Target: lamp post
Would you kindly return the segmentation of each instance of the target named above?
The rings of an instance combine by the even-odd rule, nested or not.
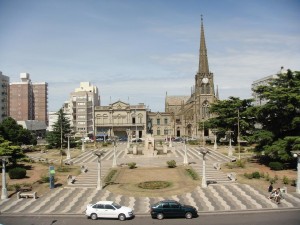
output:
[[[184,165],[188,165],[187,151],[186,142],[186,138],[184,141],[184,158],[183,163]]]
[[[85,140],[83,136],[83,133],[82,135],[82,152],[85,152]]]
[[[172,147],[172,141],[171,128],[168,130],[170,136],[169,145],[169,147]]]
[[[113,168],[117,167],[116,154],[116,141],[115,137],[113,141],[114,145],[114,149],[113,162],[112,166]]]
[[[202,122],[203,128],[203,137],[202,135],[203,141],[203,148],[205,145],[205,130],[204,117]]]
[[[292,152],[294,157],[297,158],[297,178],[296,189],[296,193],[300,194],[300,150],[296,150],[298,151],[290,151]]]
[[[6,159],[11,158],[11,156],[0,156],[0,158],[2,161],[2,190],[1,199],[3,200],[8,198],[6,184],[6,176],[5,167]]]
[[[136,108],[135,111],[135,122],[136,126],[135,129],[136,127],[135,136],[135,141],[137,145],[137,139],[138,138],[137,134],[138,136],[137,131],[138,133],[137,126],[137,119]]]
[[[130,129],[126,129],[127,137],[127,148],[128,150],[130,146],[130,142],[128,141],[130,141],[130,137],[129,137],[131,130]]]
[[[69,160],[71,159],[70,150],[70,139],[69,141],[71,134],[67,134],[65,135],[68,139],[67,153],[67,155],[66,159]]]
[[[240,152],[240,112],[238,107],[238,135],[237,139],[238,145],[238,153],[239,155],[238,156],[240,161],[241,157]]]
[[[231,140],[231,136],[233,132],[233,131],[230,130],[225,133],[229,136],[229,143],[228,152],[228,156],[231,157],[233,155],[231,142],[232,138]]]
[[[215,129],[212,129],[212,133],[214,134],[214,150],[217,150],[217,131],[219,130]]]
[[[208,152],[210,151],[204,148],[201,148],[200,151],[201,155],[202,153],[203,158],[203,162],[202,177],[202,188],[207,188],[206,172],[206,163],[205,158],[206,154],[210,153]]]
[[[102,189],[101,174],[101,158],[105,153],[105,151],[101,150],[103,151],[98,151],[93,153],[98,157],[97,163],[98,161],[98,171],[97,186],[97,190],[101,190]]]

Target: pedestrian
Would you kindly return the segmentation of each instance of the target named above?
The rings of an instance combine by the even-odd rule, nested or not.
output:
[[[268,188],[268,192],[271,193],[273,190],[273,186],[271,182]]]

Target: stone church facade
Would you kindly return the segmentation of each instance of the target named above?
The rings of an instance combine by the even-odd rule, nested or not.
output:
[[[210,133],[208,129],[200,129],[202,123],[208,119],[212,116],[209,112],[209,108],[211,104],[218,100],[218,91],[219,90],[215,91],[214,82],[214,75],[210,72],[208,62],[207,51],[204,32],[203,20],[201,17],[201,30],[200,47],[199,62],[198,71],[195,77],[195,84],[192,88],[191,95],[187,96],[170,96],[166,95],[165,104],[165,112],[170,113],[173,120],[173,124],[174,136],[186,136],[191,137],[198,138],[202,136],[210,136]]]
[[[214,75],[209,70],[207,51],[204,32],[203,20],[201,17],[201,27],[200,48],[198,72],[195,76],[195,85],[192,87],[191,94],[186,96],[168,96],[166,93],[165,104],[165,112],[152,112],[143,104],[135,105],[131,105],[122,101],[118,101],[108,106],[96,106],[94,114],[95,116],[95,136],[103,135],[123,137],[127,137],[129,133],[131,137],[145,138],[146,134],[152,134],[154,138],[177,137],[187,137],[200,138],[206,136],[210,136],[210,131],[207,129],[200,129],[202,123],[212,116],[209,112],[209,108],[211,104],[218,100],[218,91],[215,91],[214,82]]]

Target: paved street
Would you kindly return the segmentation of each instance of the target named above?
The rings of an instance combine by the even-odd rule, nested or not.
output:
[[[152,198],[146,197],[141,197],[125,196],[112,193],[105,189],[100,191],[96,190],[97,174],[97,158],[93,154],[91,150],[87,150],[78,157],[72,160],[75,164],[84,165],[88,168],[88,171],[78,176],[75,183],[62,188],[55,188],[45,195],[41,196],[37,199],[16,199],[15,195],[11,199],[5,200],[1,200],[0,205],[1,213],[6,214],[46,214],[58,214],[83,215],[87,204],[101,200],[112,200],[122,205],[125,205],[133,208],[136,214],[141,215],[149,214],[150,205],[158,201],[164,199],[159,197]],[[191,192],[178,195],[169,196],[169,198],[191,205],[195,206],[199,212],[217,212],[243,210],[279,209],[290,208],[300,208],[300,196],[295,193],[286,193],[279,206],[267,198],[267,193],[245,184],[241,184],[229,180],[223,172],[214,168],[213,163],[217,162],[221,163],[229,160],[229,159],[213,152],[207,156],[207,171],[208,180],[216,181],[203,190],[199,185]],[[139,156],[134,156],[130,154],[125,154],[126,143],[122,143],[117,146],[116,152],[118,165],[133,161],[136,162],[138,167],[145,166],[166,166],[166,161],[173,159],[177,161],[177,165],[182,164],[184,151],[184,145],[180,143],[176,143],[174,151],[166,156],[147,157],[143,155]],[[202,155],[198,154],[198,148],[190,146],[188,149],[188,158],[195,170],[201,174],[202,170]],[[103,159],[102,168],[103,178],[112,166],[113,152],[113,147],[106,148],[107,152]]]

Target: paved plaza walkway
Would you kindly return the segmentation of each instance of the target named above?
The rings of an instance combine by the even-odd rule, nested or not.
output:
[[[45,195],[35,199],[17,199],[15,195],[9,199],[0,201],[0,213],[15,214],[83,214],[88,203],[95,202],[102,200],[111,200],[116,202],[133,208],[136,214],[148,214],[150,209],[150,205],[164,198],[159,197],[140,197],[126,196],[113,193],[105,189],[101,190],[96,190],[97,175],[97,159],[92,151],[87,150],[78,157],[72,160],[74,164],[84,165],[88,168],[88,172],[80,174],[77,178],[74,184],[63,187],[53,189]],[[284,194],[284,198],[279,205],[266,198],[268,194],[248,185],[230,181],[222,171],[214,168],[213,164],[217,162],[222,163],[231,160],[213,151],[208,155],[206,163],[207,167],[206,171],[208,180],[215,181],[215,184],[211,184],[206,188],[202,188],[198,186],[190,192],[179,195],[170,196],[167,198],[176,200],[183,203],[195,206],[199,212],[242,210],[281,209],[282,208],[300,208],[300,195],[295,193],[288,193]],[[122,143],[117,146],[116,152],[118,165],[130,162],[136,162],[138,167],[153,167],[166,166],[166,161],[174,159],[178,165],[183,164],[184,145],[180,143],[175,144],[175,150],[167,156],[157,156],[153,157],[139,156],[134,156],[130,154],[125,154],[126,143]],[[187,150],[189,161],[197,172],[202,173],[202,155],[199,154],[196,147],[189,146]],[[113,147],[106,148],[107,152],[102,161],[102,177],[105,177],[112,166],[113,152]]]

